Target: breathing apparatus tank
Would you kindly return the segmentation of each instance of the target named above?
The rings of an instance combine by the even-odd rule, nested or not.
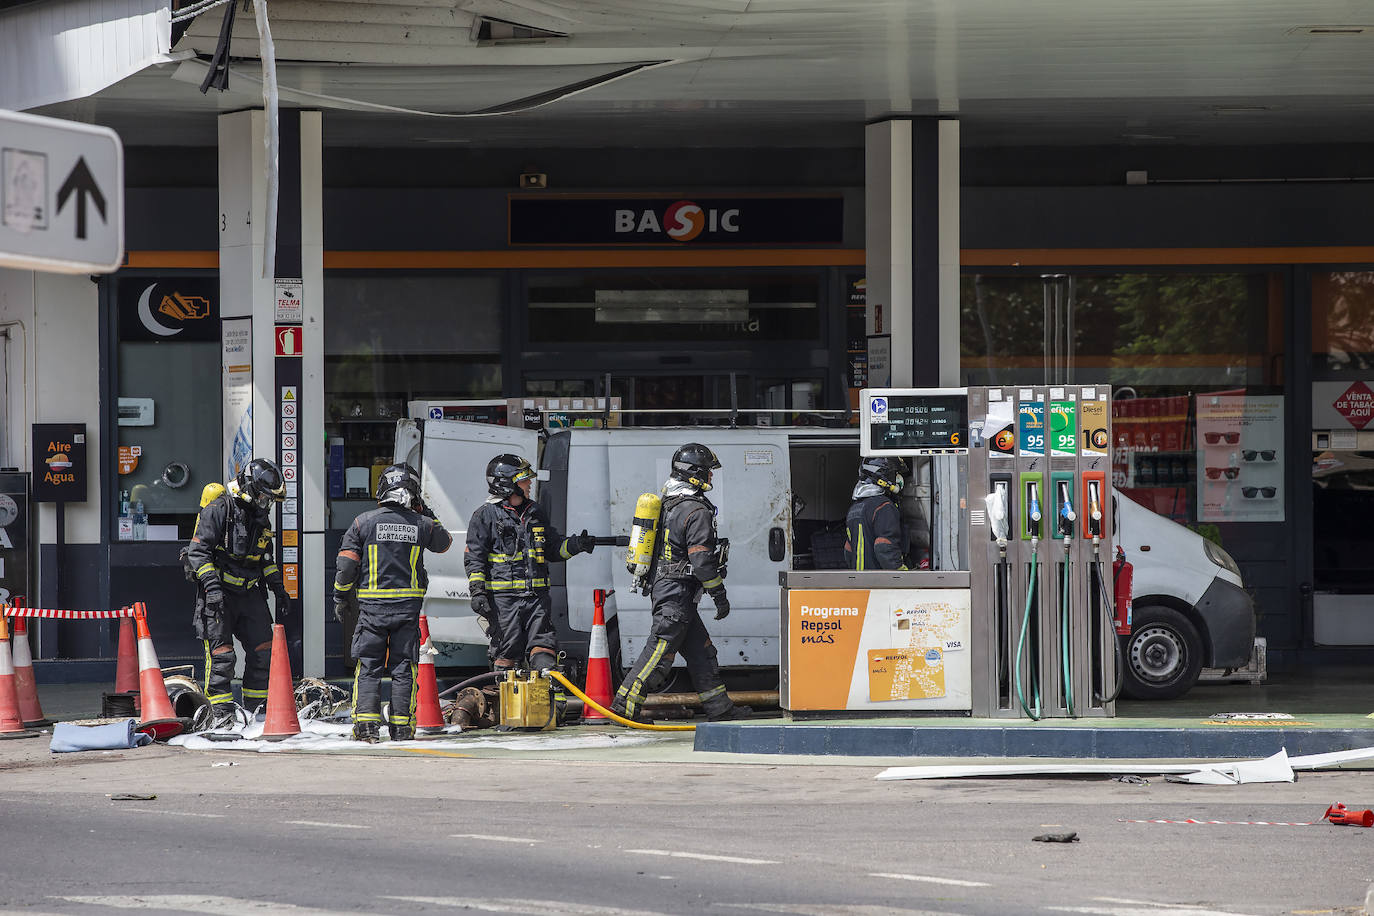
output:
[[[643,594],[646,584],[645,580],[650,571],[655,553],[656,538],[661,514],[662,500],[658,494],[643,492],[637,501],[630,531],[626,557],[627,570],[633,578],[631,590]]]

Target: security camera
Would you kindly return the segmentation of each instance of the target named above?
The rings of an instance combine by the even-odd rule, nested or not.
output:
[[[526,190],[534,190],[547,188],[547,176],[545,173],[531,172],[525,172],[520,174],[519,179],[519,188]]]

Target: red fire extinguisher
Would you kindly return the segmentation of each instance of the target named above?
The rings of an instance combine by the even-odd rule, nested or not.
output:
[[[1132,620],[1132,593],[1133,565],[1127,560],[1123,549],[1118,544],[1113,568],[1114,580],[1115,615],[1115,627],[1117,635],[1130,635]]]

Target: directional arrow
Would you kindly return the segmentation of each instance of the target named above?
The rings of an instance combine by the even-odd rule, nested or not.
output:
[[[103,222],[105,220],[106,208],[105,199],[89,169],[84,157],[79,157],[76,164],[58,191],[57,208],[59,214],[74,190],[77,196],[76,207],[76,238],[85,240],[86,236],[86,203],[88,196],[95,205]]]

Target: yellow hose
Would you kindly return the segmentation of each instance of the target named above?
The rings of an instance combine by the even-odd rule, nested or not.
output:
[[[567,688],[584,703],[595,709],[618,723],[631,728],[660,731],[695,731],[695,725],[664,725],[640,723],[621,716],[609,710],[592,700],[561,673],[550,669],[547,674]]]

